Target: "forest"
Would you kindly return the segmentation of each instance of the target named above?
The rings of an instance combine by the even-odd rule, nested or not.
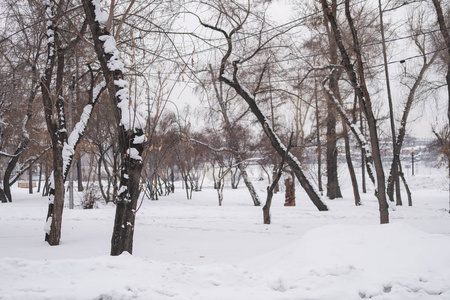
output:
[[[51,246],[59,245],[65,233],[62,229],[64,214],[75,207],[89,209],[101,203],[115,206],[110,255],[133,254],[136,213],[144,201],[163,201],[177,190],[192,204],[210,182],[215,193],[209,194],[220,207],[227,202],[227,189],[240,190],[251,200],[246,204],[261,208],[261,223],[271,225],[271,206],[275,195],[285,194],[285,206],[295,206],[296,190],[320,213],[329,211],[329,199],[350,198],[354,207],[364,206],[364,197],[374,200],[379,224],[390,224],[390,211],[401,206],[414,206],[415,194],[409,183],[419,163],[444,171],[447,194],[450,175],[450,7],[446,1],[434,0],[341,0],[279,1],[213,0],[203,1],[81,0],[1,1],[0,6],[0,207],[15,203],[17,185],[47,198],[46,215],[42,215],[42,238]],[[341,187],[343,178],[349,182],[346,196]]]

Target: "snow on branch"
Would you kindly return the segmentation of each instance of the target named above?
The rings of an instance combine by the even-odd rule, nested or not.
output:
[[[194,139],[190,138],[186,140],[192,142],[199,144],[206,147],[212,151],[215,152],[232,152],[232,150],[231,149],[226,147],[216,148],[213,147],[208,144],[201,141]]]
[[[106,87],[106,82],[102,80],[93,90],[93,101],[85,106],[82,114],[79,120],[70,134],[68,138],[67,142],[64,143],[62,154],[63,160],[63,173],[65,178],[71,163],[77,145],[83,136],[87,125],[91,116],[94,107],[101,93]]]
[[[367,167],[368,174],[374,186],[375,192],[377,191],[375,178],[374,177],[374,169],[372,161],[371,151],[369,147],[369,143],[361,132],[358,126],[350,121],[350,117],[347,114],[344,108],[340,102],[336,97],[333,92],[326,84],[330,76],[334,69],[333,69],[331,73],[326,77],[322,83],[323,88],[334,104],[338,111],[341,116],[354,134],[360,146],[363,150]]]
[[[92,3],[94,7],[95,15],[95,22],[96,20],[99,24],[99,27],[103,29],[104,28],[105,28],[108,22],[109,15],[107,9],[101,4],[99,0],[93,0]]]
[[[13,185],[25,171],[26,171],[38,160],[50,149],[51,149],[51,147],[47,147],[49,148],[44,149],[39,155],[30,157],[24,162],[16,173],[14,177],[10,180],[10,185]]]
[[[11,154],[1,151],[0,152],[0,156],[3,156],[11,158],[18,157],[16,156],[20,155],[20,153],[16,154]]]

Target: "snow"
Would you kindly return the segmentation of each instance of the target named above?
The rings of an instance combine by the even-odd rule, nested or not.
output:
[[[253,207],[250,195],[243,184],[236,190],[225,187],[223,206],[218,207],[216,191],[210,187],[212,183],[209,179],[202,192],[195,192],[192,200],[187,200],[179,182],[173,195],[161,197],[159,201],[144,200],[136,215],[133,256],[126,253],[114,258],[108,255],[115,211],[114,205],[101,204],[97,210],[64,209],[61,245],[50,247],[43,239],[42,229],[47,209],[46,199],[13,186],[13,203],[0,204],[0,243],[0,299],[229,299],[331,299],[335,300],[374,299],[402,300],[407,299],[450,299],[450,223],[447,169],[435,170],[420,162],[415,177],[406,175],[413,193],[413,207],[402,206],[390,212],[391,224],[379,225],[378,203],[371,190],[362,195],[364,205],[355,207],[349,179],[344,176],[340,178],[345,199],[325,200],[330,211],[320,213],[308,199],[304,191],[297,185],[297,207],[284,207],[284,193],[275,194],[272,205],[272,225],[263,225],[261,207]],[[258,194],[264,197],[267,181],[254,181]],[[259,178],[261,173],[252,166],[247,170],[251,179]]]
[[[109,35],[103,35],[98,38],[103,42],[104,42],[103,47],[106,54],[112,55],[107,64],[108,67],[110,71],[114,72],[115,70],[119,70],[123,72],[124,72],[124,65],[120,58],[120,53],[116,46],[116,42],[113,36]]]
[[[130,157],[130,158],[138,161],[142,161],[142,157],[139,154],[138,150],[134,148],[129,148],[127,149],[127,153]]]
[[[75,152],[75,148],[78,143],[83,135],[90,118],[93,108],[100,94],[101,89],[106,86],[106,82],[103,81],[93,88],[93,103],[89,103],[84,107],[83,112],[79,120],[70,134],[68,138],[67,142],[64,143],[62,154],[63,160],[63,170],[65,174],[72,161],[73,156]]]
[[[42,3],[46,6],[47,22],[46,21],[47,29],[46,33],[47,39],[47,43],[49,51],[49,57],[53,56],[55,52],[54,44],[55,40],[54,41],[55,34],[54,30],[52,28],[53,23],[52,22],[53,17],[54,17],[51,9],[51,5],[50,1],[45,1]]]
[[[51,215],[47,220],[44,227],[44,232],[48,234],[50,234],[51,231],[52,217]]]
[[[141,144],[147,141],[146,136],[144,135],[140,135],[142,136],[136,136],[133,140],[133,144]]]
[[[107,24],[109,16],[107,9],[97,0],[93,0],[92,3],[94,5],[95,19],[99,24],[100,29],[101,28],[105,28]]]

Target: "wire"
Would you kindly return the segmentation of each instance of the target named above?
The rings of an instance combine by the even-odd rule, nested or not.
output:
[[[284,62],[292,61],[303,60],[307,58],[312,58],[326,55],[331,52],[327,51],[326,52],[316,53],[305,55],[300,57],[290,58],[272,61],[273,64]],[[397,41],[406,39],[434,33],[440,31],[440,29],[435,29],[424,32],[403,36],[397,38],[389,39],[384,42],[391,43]],[[172,75],[179,74],[179,71],[167,71],[169,72],[147,73],[154,75],[160,74],[167,75]],[[266,63],[253,63],[251,64],[247,64],[241,67],[252,67],[261,66]],[[362,45],[362,47],[369,47],[378,45],[382,44],[381,40],[380,42],[375,42],[368,44]],[[445,48],[434,51],[437,52],[446,49]],[[369,67],[371,68],[378,67],[379,65]],[[406,58],[405,61],[412,58]],[[389,64],[396,63],[394,62],[390,62]],[[435,52],[431,52],[426,54],[434,53]],[[450,30],[450,27],[446,28]],[[195,53],[199,53],[198,51]],[[421,56],[423,55],[418,55]]]
[[[323,13],[323,10],[317,10],[317,11],[308,15],[299,18],[279,25],[274,27],[268,23],[266,21],[265,24],[267,24],[272,27],[269,29],[263,30],[258,33],[263,34],[264,34],[274,30],[282,28],[292,24],[299,23],[312,17],[319,14]],[[215,46],[210,47],[202,50],[196,51],[195,54],[198,54],[206,52],[217,49],[221,50],[221,48],[219,47],[227,46],[227,43],[222,43],[222,44]],[[241,42],[246,40],[250,38],[249,36],[244,36],[235,40],[235,42]],[[357,5],[369,1],[367,0],[361,0],[361,1],[353,3],[352,2],[352,7]],[[171,60],[175,60],[176,58],[180,58],[189,56],[191,54],[186,54],[178,57],[170,58]],[[291,29],[287,30],[288,31],[297,26],[298,25],[293,25]],[[342,2],[341,4],[338,4],[338,6],[342,6]],[[213,41],[213,39],[208,39],[209,41]],[[160,62],[156,60],[155,60],[155,62]]]
[[[388,62],[388,64],[403,63],[406,61],[413,59],[418,58],[438,52],[448,49],[450,47],[446,47],[439,49],[422,54],[412,56],[399,60]],[[294,82],[298,80],[298,77],[289,77],[291,78],[277,79],[271,79],[271,83],[285,83],[289,82],[290,83]],[[181,80],[177,79],[167,78],[167,80],[174,82],[184,83],[189,84],[198,84],[198,82],[197,81],[185,80]],[[317,78],[322,78],[329,75],[312,75],[314,76],[309,76],[304,80],[309,80]],[[377,64],[379,65],[367,66],[364,68],[368,69],[375,68],[384,66],[384,64]],[[143,73],[146,75],[152,78],[158,78],[155,73],[155,76],[151,73]],[[255,84],[258,82],[247,82],[247,83],[251,84]],[[270,83],[267,81],[262,81],[262,83]],[[174,72],[173,74],[179,74],[179,71],[178,73]],[[173,73],[168,73],[171,74]]]

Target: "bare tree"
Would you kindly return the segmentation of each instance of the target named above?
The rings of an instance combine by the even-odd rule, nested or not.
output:
[[[380,223],[389,223],[389,218],[388,205],[386,199],[385,178],[381,159],[376,120],[373,111],[371,99],[366,85],[364,68],[362,60],[361,49],[357,32],[354,26],[353,20],[350,9],[349,0],[345,0],[345,12],[348,24],[352,34],[353,48],[356,57],[357,69],[353,65],[350,60],[347,49],[343,43],[341,31],[331,10],[326,0],[321,0],[322,7],[328,19],[333,30],[334,38],[339,49],[344,67],[350,82],[363,108],[369,127],[369,132],[373,158],[377,179],[377,195],[379,204],[380,218]]]
[[[216,79],[213,68],[209,64],[209,72],[212,79],[211,81],[214,92],[214,99],[218,104],[219,111],[223,122],[223,129],[227,143],[227,147],[234,158],[235,162],[231,165],[237,165],[235,169],[239,171],[251,196],[255,206],[260,206],[260,201],[257,193],[247,173],[245,159],[246,159],[245,138],[246,137],[245,130],[239,123],[247,114],[247,110],[237,116],[235,120],[232,120],[230,116],[230,105],[234,99],[229,94],[230,91],[224,91],[223,82]],[[230,173],[232,173],[233,169],[230,169]]]
[[[199,19],[200,23],[206,28],[210,29],[217,33],[221,34],[226,41],[227,45],[225,52],[221,60],[218,78],[233,89],[247,104],[252,113],[254,114],[272,145],[281,158],[286,155],[286,161],[293,171],[302,186],[315,206],[321,211],[328,210],[327,206],[321,201],[320,197],[306,177],[298,160],[295,156],[290,153],[286,154],[286,146],[282,142],[271,126],[268,119],[263,113],[256,101],[256,95],[260,86],[261,81],[267,68],[267,62],[258,75],[258,80],[256,86],[252,92],[240,81],[239,77],[240,65],[252,59],[258,54],[262,54],[263,50],[269,46],[270,41],[276,38],[280,33],[264,40],[262,36],[258,36],[257,46],[246,53],[250,53],[243,58],[232,59],[235,41],[233,36],[242,31],[251,13],[249,5],[247,7],[243,7],[233,1],[227,5],[235,7],[224,7],[223,3],[219,3],[216,8],[216,12],[218,16],[214,25],[208,24]],[[221,23],[222,20],[230,22],[226,25],[232,28],[226,31]]]

